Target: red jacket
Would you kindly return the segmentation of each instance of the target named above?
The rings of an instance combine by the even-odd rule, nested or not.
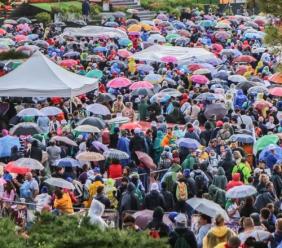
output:
[[[108,177],[111,178],[115,179],[116,178],[122,177],[122,166],[119,164],[111,164],[109,167],[108,173]]]
[[[228,182],[227,187],[226,185],[226,190],[228,190],[236,186],[240,186],[245,184],[244,183],[240,181],[240,175],[239,173],[235,173],[232,177],[232,180]]]

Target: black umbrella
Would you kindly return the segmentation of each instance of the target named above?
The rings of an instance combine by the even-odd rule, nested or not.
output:
[[[217,119],[222,119],[227,113],[228,112],[224,104],[218,103],[213,103],[215,104],[211,104],[207,105],[204,114],[207,119],[208,119],[214,115],[215,115]]]
[[[42,131],[37,124],[30,122],[24,122],[16,125],[10,130],[11,135],[18,135],[16,136],[25,135],[32,135],[42,133]]]
[[[104,129],[106,125],[105,122],[101,119],[97,117],[88,117],[84,119],[79,122],[78,125],[88,125],[97,127],[99,129]]]
[[[116,98],[113,94],[107,93],[99,93],[99,95],[97,97],[96,102],[99,103],[105,103],[110,102],[115,100]]]

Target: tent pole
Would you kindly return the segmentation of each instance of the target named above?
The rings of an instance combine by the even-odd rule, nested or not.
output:
[[[70,114],[72,114],[72,96],[70,99]]]

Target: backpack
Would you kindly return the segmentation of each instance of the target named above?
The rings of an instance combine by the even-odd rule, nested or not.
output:
[[[187,186],[184,182],[180,182],[177,184],[176,193],[176,197],[178,201],[186,201],[188,198],[188,193]]]
[[[176,231],[175,233],[177,238],[175,243],[174,248],[190,248],[190,246],[186,239],[185,240],[184,234],[178,234]]]
[[[82,201],[86,201],[89,200],[90,196],[90,194],[86,186],[84,185],[83,184],[82,194],[81,199],[82,197]]]
[[[205,183],[205,179],[201,172],[196,172],[195,170],[195,173],[194,178],[197,191],[200,192],[204,191],[204,188],[206,184]]]
[[[156,239],[160,239],[160,234],[159,230],[153,229],[151,231],[150,229],[149,235],[151,238]]]
[[[26,182],[23,183],[20,188],[20,196],[21,198],[30,199],[32,198],[32,191],[30,185],[30,183],[26,181]]]

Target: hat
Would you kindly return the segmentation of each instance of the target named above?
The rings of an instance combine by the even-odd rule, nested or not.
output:
[[[178,214],[177,212],[170,212],[168,216],[169,219],[173,222],[175,222],[175,219]]]
[[[184,169],[183,173],[184,177],[189,177],[190,175],[190,169]]]
[[[216,127],[222,127],[223,126],[223,122],[221,121],[217,121],[216,123]]]
[[[155,190],[158,191],[159,191],[159,187],[157,183],[152,183],[151,186],[151,191]]]
[[[186,218],[185,214],[181,213],[179,214],[175,217],[175,221],[177,225],[184,226],[186,226],[187,222],[187,218]]]
[[[139,128],[135,128],[134,131],[135,134],[140,134],[141,133],[141,129]]]

